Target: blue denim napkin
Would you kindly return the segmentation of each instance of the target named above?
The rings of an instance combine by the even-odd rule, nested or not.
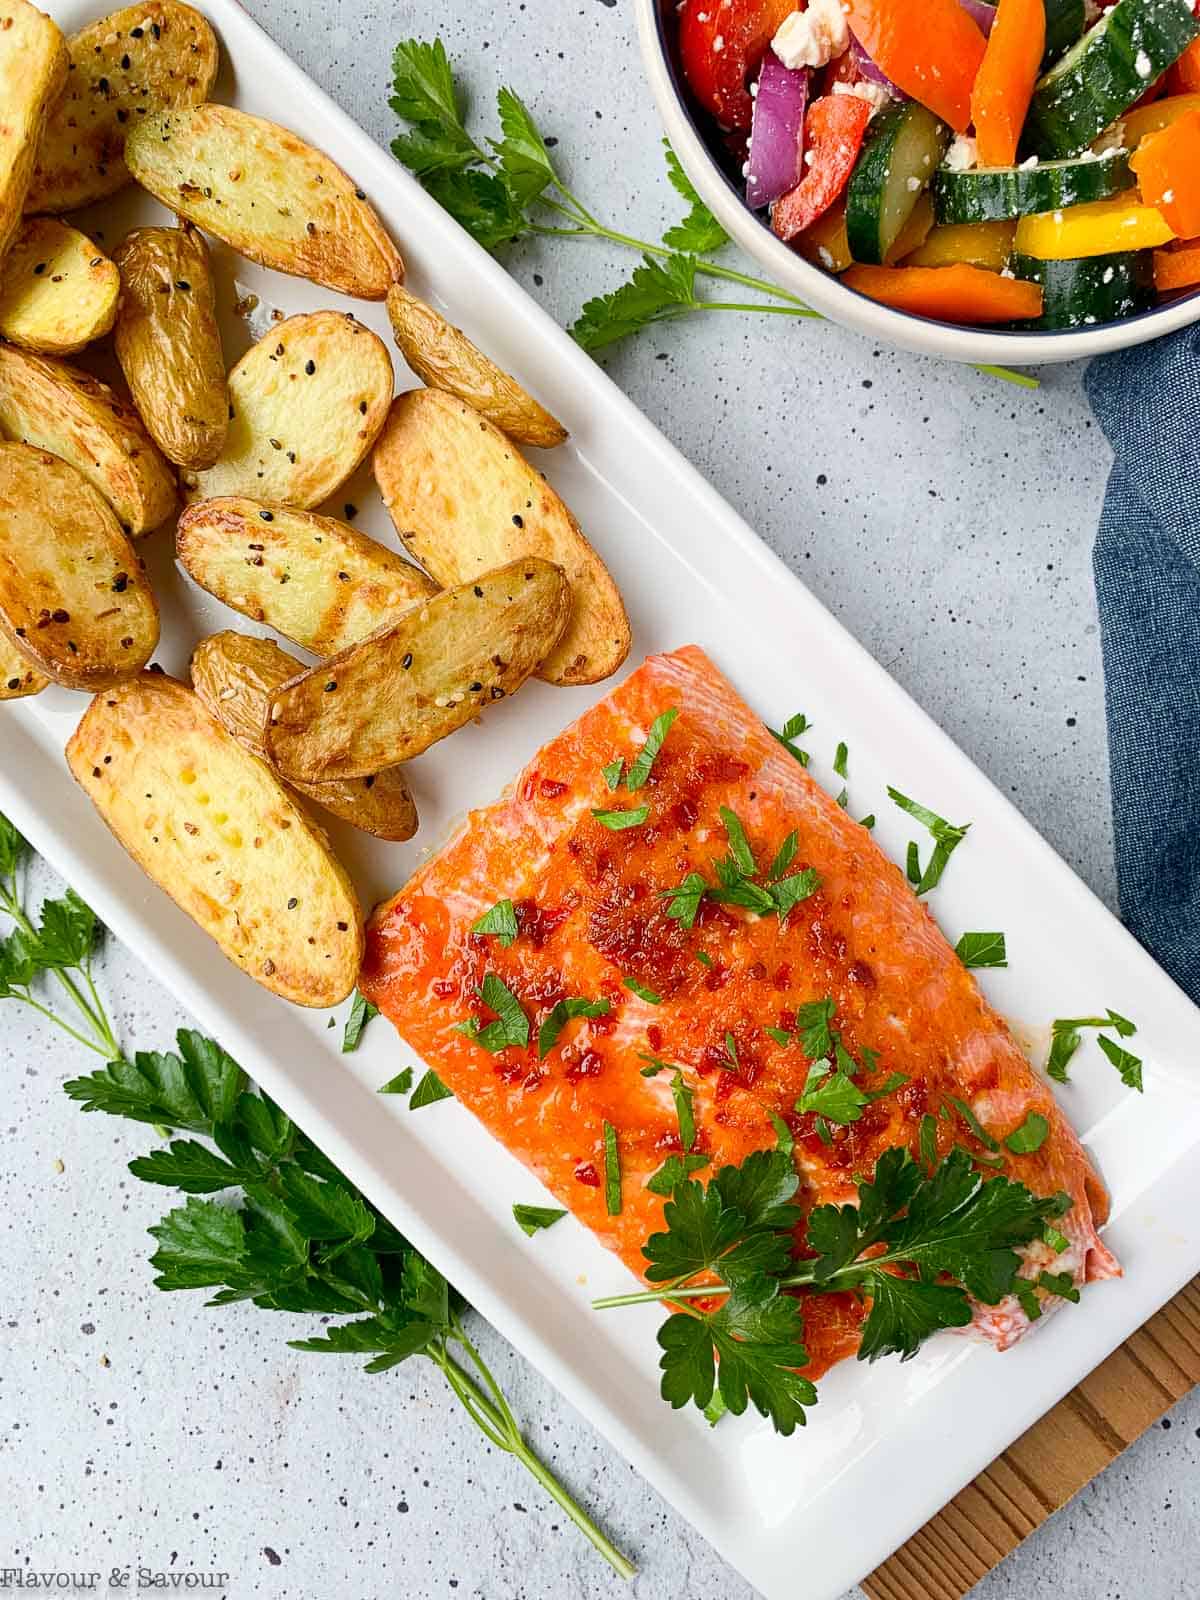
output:
[[[1093,553],[1103,648],[1120,908],[1126,925],[1194,1000],[1200,1002],[1200,326],[1160,341],[1094,360],[1086,374],[1086,393],[1116,455]]]

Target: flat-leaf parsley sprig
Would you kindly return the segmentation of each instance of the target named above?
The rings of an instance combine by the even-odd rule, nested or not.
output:
[[[822,320],[821,316],[784,288],[711,259],[730,243],[728,234],[704,203],[665,140],[668,180],[688,209],[656,242],[637,238],[600,220],[564,182],[528,107],[511,88],[501,88],[496,99],[501,137],[479,142],[465,125],[452,69],[443,42],[408,39],[394,48],[391,108],[409,127],[392,140],[392,150],[429,192],[485,248],[492,252],[527,236],[601,240],[638,252],[642,260],[622,286],[587,302],[570,331],[583,348],[595,352],[655,324],[694,313],[734,311]],[[700,294],[697,279],[732,283],[767,298],[714,300]],[[978,369],[1033,389],[1038,380],[987,365]]]

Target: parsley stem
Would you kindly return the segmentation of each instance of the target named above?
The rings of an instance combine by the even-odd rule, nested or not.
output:
[[[88,1038],[74,1028],[59,1015],[33,998],[29,993],[18,993],[14,990],[11,995],[26,1004],[45,1018],[56,1025],[77,1042],[107,1060],[111,1060],[120,1053],[118,1048],[110,1052],[105,1043],[98,1043]]]
[[[470,1418],[497,1448],[513,1456],[533,1477],[624,1581],[632,1580],[637,1569],[607,1537],[531,1449],[493,1375],[456,1315],[451,1321],[450,1338],[463,1347],[490,1394],[448,1351],[446,1338],[428,1347],[427,1353],[441,1371]]]
[[[28,1003],[89,1048],[113,1060],[120,1055],[120,1049],[105,1015],[103,1006],[88,973],[84,973],[95,1002],[95,1011],[67,972],[59,968],[52,968],[53,975],[77,1007],[87,1023],[101,1043],[97,1045],[80,1035],[53,1012],[28,997]],[[0,887],[0,906],[20,929],[32,939],[36,938],[36,930],[18,898],[15,883],[2,883]]]

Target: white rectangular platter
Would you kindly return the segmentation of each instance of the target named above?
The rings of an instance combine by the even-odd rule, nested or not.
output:
[[[851,803],[857,815],[876,811],[883,848],[901,856],[911,826],[885,799],[888,782],[972,828],[933,903],[951,941],[967,928],[1006,931],[1012,967],[982,978],[999,1009],[1027,1028],[1112,1006],[1139,1022],[1147,1092],[1132,1095],[1090,1045],[1061,1098],[1112,1187],[1115,1214],[1107,1237],[1126,1265],[1126,1278],[1091,1289],[1008,1355],[943,1335],[910,1364],[844,1365],[825,1381],[808,1429],[785,1441],[758,1418],[728,1419],[712,1431],[697,1414],[672,1413],[657,1396],[655,1308],[595,1315],[589,1299],[627,1285],[625,1270],[572,1220],[529,1241],[512,1224],[511,1203],[543,1199],[535,1180],[451,1100],[417,1113],[375,1092],[405,1061],[390,1028],[376,1022],[356,1055],[343,1056],[327,1015],[288,1008],[242,977],[124,855],[67,774],[61,752],[84,700],[60,689],[4,709],[0,722],[0,806],[96,909],[109,927],[457,1286],[769,1600],[830,1600],[874,1567],[1200,1269],[1200,1014],[1007,802],[847,634],[562,331],[229,0],[208,0],[226,57],[216,96],[305,132],[364,186],[402,247],[415,291],[435,301],[567,422],[572,442],[540,461],[610,565],[630,605],[637,663],[646,653],[697,641],[773,726],[800,708],[813,720],[814,772],[827,778],[838,739],[851,747]],[[423,828],[408,846],[385,845],[333,830],[367,904],[398,886],[466,808],[490,801],[537,748],[602,693],[533,685],[412,765]],[[144,543],[164,614],[163,666],[183,675],[192,645],[209,630],[246,625],[190,585],[175,567],[168,528]],[[259,294],[263,313],[341,305],[387,336],[383,310],[260,270],[217,250],[225,308],[242,288]],[[127,225],[162,218],[149,199],[132,191],[81,222],[112,246]],[[335,498],[359,506],[358,526],[394,544],[384,509],[365,473]],[[254,335],[230,310],[224,328],[231,362]],[[67,30],[98,13],[72,2],[51,8]]]

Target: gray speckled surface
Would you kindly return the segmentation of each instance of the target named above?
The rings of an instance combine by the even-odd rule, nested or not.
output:
[[[0,1029],[7,1092],[0,1120],[0,1568],[108,1570],[126,1565],[226,1573],[236,1595],[575,1600],[616,1591],[617,1584],[520,1472],[480,1442],[434,1375],[415,1365],[381,1378],[285,1349],[294,1319],[152,1293],[145,1228],[166,1206],[123,1167],[153,1139],[122,1123],[80,1114],[57,1086],[81,1066],[78,1053],[5,1004]],[[1039,395],[872,346],[829,327],[715,315],[653,332],[606,357],[612,375],[1111,903],[1112,886],[1101,680],[1088,555],[1108,462],[1071,368],[1051,370]],[[397,36],[441,31],[482,105],[499,81],[511,81],[533,104],[577,189],[628,232],[654,234],[677,204],[666,184],[626,0],[535,0],[488,9],[456,0],[330,0],[326,6],[251,0],[250,11],[379,140],[390,137],[386,65]],[[1165,1600],[1192,1592],[1200,1541],[1200,1397],[1179,1407],[982,1585],[980,1597]],[[638,1600],[699,1596],[745,1600],[751,1592],[523,1362],[482,1329],[483,1341],[539,1448],[639,1563]],[[588,295],[614,285],[627,264],[607,246],[550,240],[513,257],[515,274],[562,319]],[[170,999],[115,946],[105,954],[104,982],[125,1040],[161,1047],[184,1019]]]

